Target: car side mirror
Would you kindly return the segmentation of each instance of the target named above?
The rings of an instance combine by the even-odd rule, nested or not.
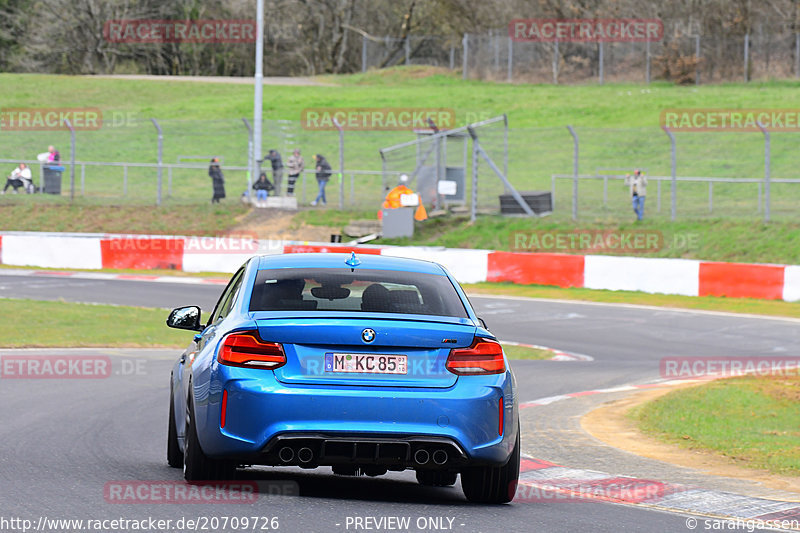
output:
[[[201,331],[205,328],[201,324],[201,309],[197,306],[186,306],[173,309],[166,321],[167,325],[172,328],[196,331]]]

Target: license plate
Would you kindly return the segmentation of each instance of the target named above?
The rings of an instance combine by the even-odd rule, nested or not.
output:
[[[339,353],[325,353],[325,371],[337,373],[363,373],[386,374],[407,374],[407,355],[391,354],[361,354]]]

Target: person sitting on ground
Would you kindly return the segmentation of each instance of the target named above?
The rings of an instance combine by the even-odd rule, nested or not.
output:
[[[32,192],[32,176],[30,168],[29,169],[25,163],[19,163],[18,167],[14,169],[8,178],[2,193],[4,195],[9,187],[13,187],[13,191],[16,195],[18,189],[21,187],[28,192]]]
[[[259,178],[253,185],[253,189],[256,190],[256,200],[258,205],[258,202],[265,202],[267,199],[269,191],[273,190],[274,188],[273,184],[267,179],[266,173],[262,172]]]

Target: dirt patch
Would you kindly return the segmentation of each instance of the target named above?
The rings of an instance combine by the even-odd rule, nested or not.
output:
[[[237,225],[231,229],[231,233],[237,233],[253,235],[262,240],[271,239],[317,242],[330,242],[331,235],[340,233],[340,228],[325,226],[315,226],[295,222],[296,211],[292,211],[276,209],[253,209],[239,221]]]
[[[783,476],[766,471],[746,468],[736,464],[734,460],[712,452],[686,449],[665,443],[641,432],[626,415],[631,409],[643,403],[651,401],[676,389],[675,386],[642,391],[620,400],[610,402],[590,412],[582,418],[581,425],[589,434],[611,446],[645,457],[684,467],[691,468],[713,475],[754,481],[774,489],[797,493],[800,502],[800,477]],[[701,385],[702,383],[683,385],[678,388],[683,388]]]

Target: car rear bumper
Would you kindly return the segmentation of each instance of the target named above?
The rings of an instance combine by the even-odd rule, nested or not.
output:
[[[256,464],[298,464],[299,459],[283,462],[277,454],[288,442],[296,454],[303,447],[311,447],[316,460],[308,465],[342,463],[348,454],[368,465],[371,453],[375,463],[390,463],[394,466],[415,466],[414,457],[418,449],[425,448],[431,455],[439,449],[446,450],[449,458],[465,464],[504,464],[511,453],[517,431],[517,401],[513,393],[513,377],[510,372],[497,375],[460,377],[454,386],[444,389],[347,386],[288,385],[279,382],[271,371],[219,366],[209,390],[221,392],[207,395],[207,400],[196,405],[199,438],[205,453],[213,457],[239,458]],[[219,427],[222,416],[222,391],[226,392],[225,427]],[[500,432],[501,401],[503,424]],[[396,456],[397,461],[383,461]],[[435,466],[431,456],[429,466]]]

